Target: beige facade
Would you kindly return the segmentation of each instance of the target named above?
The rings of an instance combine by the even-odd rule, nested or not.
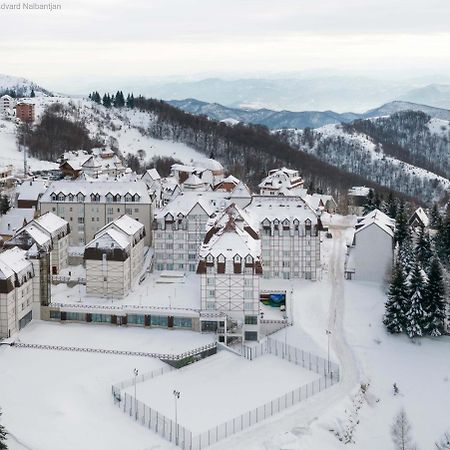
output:
[[[69,240],[69,246],[83,246],[92,240],[97,232],[109,223],[125,214],[135,219],[144,225],[146,232],[145,245],[149,246],[151,242],[151,226],[153,218],[153,205],[144,182],[131,182],[127,183],[106,181],[91,182],[83,181],[62,181],[53,183],[41,198],[39,204],[41,214],[50,211],[69,222],[71,229]]]

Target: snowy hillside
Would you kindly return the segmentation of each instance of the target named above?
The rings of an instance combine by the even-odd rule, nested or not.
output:
[[[174,142],[156,139],[147,134],[147,130],[151,123],[157,119],[149,114],[130,109],[118,109],[112,108],[108,109],[87,99],[76,99],[68,97],[41,97],[32,99],[36,106],[36,122],[39,122],[47,106],[58,103],[66,106],[63,114],[70,120],[76,120],[84,122],[92,138],[97,138],[107,146],[118,149],[125,158],[129,153],[135,154],[142,149],[145,153],[144,159],[148,160],[155,156],[163,156],[178,159],[185,163],[206,158],[206,156],[183,144]],[[12,164],[20,170],[23,166],[23,155],[19,150],[17,143],[17,124],[12,120],[0,119],[0,165]],[[57,167],[48,162],[30,158],[29,163],[31,170],[39,170],[44,168]]]
[[[450,191],[450,182],[448,177],[442,175],[448,166],[450,153],[448,149],[450,122],[434,118],[427,121],[426,128],[429,133],[429,146],[424,146],[424,154],[411,156],[412,146],[407,142],[401,144],[404,149],[396,145],[395,150],[404,157],[395,156],[392,151],[392,141],[388,144],[350,126],[331,124],[312,130],[280,130],[276,133],[283,139],[295,147],[303,151],[314,155],[328,163],[350,172],[359,174],[376,182],[416,197],[426,202],[438,200]],[[433,165],[439,165],[440,174],[428,169]],[[420,163],[407,162],[408,159],[415,161],[414,156]],[[435,159],[431,163],[427,164],[426,158]],[[411,140],[414,134],[411,130],[408,136]]]
[[[18,96],[29,96],[33,89],[38,97],[39,94],[47,95],[50,93],[46,89],[31,81],[21,77],[17,77],[8,75],[0,74],[0,93],[9,90],[15,91]]]

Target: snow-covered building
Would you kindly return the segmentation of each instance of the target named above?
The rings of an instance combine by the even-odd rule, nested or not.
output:
[[[268,176],[262,180],[262,181],[258,186],[260,190],[260,195],[275,196],[281,195],[286,196],[296,196],[305,195],[306,191],[303,186],[304,185],[304,181],[297,170],[293,170],[284,167],[279,169],[273,169],[268,172]]]
[[[151,230],[153,215],[153,201],[148,192],[146,184],[142,181],[128,182],[107,181],[61,180],[52,183],[39,201],[39,207],[42,214],[49,211],[68,221],[71,226],[70,241],[70,246],[83,246],[92,240],[97,232],[110,222],[125,214],[135,219],[144,225],[146,232],[145,245],[150,245],[151,239]]]
[[[31,103],[24,102],[20,102],[15,105],[16,116],[20,121],[25,122],[33,122],[35,119],[35,104]]]
[[[29,222],[33,220],[35,214],[35,210],[31,208],[21,209],[11,208],[8,212],[0,217],[0,235],[4,240],[8,240],[21,228]]]
[[[224,177],[224,168],[219,162],[213,159],[207,159],[196,162],[192,165],[174,164],[171,168],[171,177],[175,178],[175,179],[179,185],[183,185],[186,180],[193,175],[197,176],[204,184],[211,187],[211,188],[218,184]]]
[[[320,242],[321,238],[320,233],[323,229],[320,217],[300,197],[288,196],[275,197],[271,196],[254,196],[246,211],[257,220],[261,239],[262,261],[264,278],[280,278],[284,279],[301,278],[316,280],[320,278]]]
[[[428,227],[430,222],[429,218],[426,213],[422,207],[418,207],[413,213],[409,219],[408,223],[411,227],[415,228],[419,227],[420,228],[424,228]]]
[[[185,192],[179,195],[164,207],[156,212],[153,224],[153,236],[155,251],[155,258],[156,270],[174,270],[195,272],[197,265],[199,248],[205,236],[207,222],[230,203],[228,193],[212,191],[208,192]]]
[[[201,323],[202,331],[216,331],[220,340],[228,344],[237,341],[250,341],[259,339],[259,313],[260,279],[262,275],[261,254],[261,245],[258,232],[246,219],[247,215],[234,205],[230,205],[225,211],[220,214],[209,229],[199,252],[199,261],[197,271],[201,279]]]
[[[6,165],[8,166],[4,166],[0,167],[0,185],[7,185],[10,181],[12,177],[12,173],[14,168],[12,165]]]
[[[0,97],[0,116],[10,116],[14,114],[14,109],[16,104],[16,100],[12,97],[8,95],[4,95]]]
[[[86,245],[84,253],[84,260],[86,268],[86,291],[87,295],[98,297],[104,297],[119,298],[127,295],[137,280],[143,268],[144,258],[144,247],[145,229],[143,225],[126,214],[107,225],[96,234],[93,240]]]
[[[47,189],[48,185],[48,181],[44,180],[27,180],[17,187],[16,192],[16,200],[18,208],[32,208],[37,209],[40,197],[44,194]]]
[[[347,196],[348,198],[348,210],[349,214],[354,214],[358,216],[362,215],[364,211],[364,206],[367,202],[368,197],[371,189],[365,186],[354,186],[348,190]]]
[[[306,203],[316,212],[320,213],[324,211],[333,214],[337,211],[337,204],[333,197],[334,196],[322,194],[313,193],[315,194],[308,194],[303,197]]]
[[[389,279],[392,269],[394,254],[394,243],[395,221],[379,210],[375,210],[358,219],[353,237],[348,249],[345,267],[345,275],[346,279],[355,279],[360,281],[383,282]]]
[[[33,284],[34,272],[32,263],[26,257],[26,251],[16,247],[3,251],[0,255],[0,338],[7,338],[13,336],[31,321],[33,316],[32,310],[33,304]]]

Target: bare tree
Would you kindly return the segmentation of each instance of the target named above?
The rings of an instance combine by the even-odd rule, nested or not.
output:
[[[412,440],[411,433],[411,425],[407,417],[405,410],[402,408],[395,418],[393,423],[391,427],[391,435],[395,446],[395,450],[415,450],[416,447]]]

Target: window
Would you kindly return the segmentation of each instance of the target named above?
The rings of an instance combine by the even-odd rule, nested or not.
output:
[[[92,314],[92,322],[111,323],[111,315],[101,314]]]
[[[80,224],[84,224],[84,217],[78,217],[78,223]]]
[[[151,324],[152,326],[156,326],[167,327],[168,325],[168,317],[166,316],[156,316],[152,315],[151,318]]]
[[[213,298],[215,297],[215,290],[209,290],[208,293],[208,297]]]
[[[250,325],[257,325],[258,321],[258,320],[257,316],[245,316],[245,324]]]
[[[257,341],[258,339],[258,333],[255,331],[246,331],[244,337],[245,340],[248,341]]]
[[[244,310],[250,310],[250,311],[254,309],[254,306],[252,302],[244,302]]]
[[[145,323],[145,316],[143,315],[139,315],[131,314],[127,316],[127,323],[130,324],[144,325]]]
[[[192,328],[192,319],[190,318],[178,317],[174,317],[173,323],[174,327],[187,328]]]
[[[66,320],[77,321],[85,321],[85,315],[84,313],[72,312],[67,312],[66,315]]]
[[[61,319],[61,315],[60,311],[52,310],[50,310],[50,319],[55,319],[59,320]]]

